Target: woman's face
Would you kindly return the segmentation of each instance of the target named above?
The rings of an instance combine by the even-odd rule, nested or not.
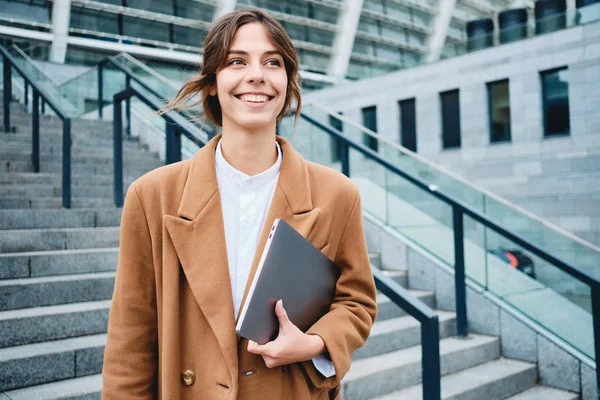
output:
[[[288,80],[282,57],[268,38],[262,23],[249,23],[238,28],[231,44],[227,57],[225,67],[216,74],[216,88],[211,89],[211,95],[217,94],[222,112],[223,128],[233,128],[238,127],[251,130],[273,128],[285,102]]]

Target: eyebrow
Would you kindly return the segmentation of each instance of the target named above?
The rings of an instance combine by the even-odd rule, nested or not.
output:
[[[245,51],[241,50],[229,50],[227,54],[232,54],[249,55],[249,53]],[[271,50],[263,52],[263,55],[278,55],[282,56],[282,54],[277,50]]]

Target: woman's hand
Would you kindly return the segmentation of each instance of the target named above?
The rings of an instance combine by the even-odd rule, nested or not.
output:
[[[253,341],[249,341],[247,350],[251,353],[261,355],[267,367],[271,368],[283,365],[310,360],[325,351],[325,345],[321,337],[314,335],[308,335],[304,333],[293,324],[289,319],[287,313],[284,309],[282,299],[276,303],[275,311],[279,321],[279,333],[277,338],[273,341],[269,342],[264,345],[260,345]]]

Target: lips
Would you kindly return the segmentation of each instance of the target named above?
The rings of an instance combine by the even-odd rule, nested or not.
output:
[[[236,95],[235,95],[233,95],[237,98],[247,103],[265,103],[269,101],[275,97],[264,94],[247,93]]]

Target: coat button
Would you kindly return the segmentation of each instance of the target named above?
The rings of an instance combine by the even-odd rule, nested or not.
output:
[[[188,386],[192,385],[195,381],[195,375],[193,371],[191,370],[185,370],[181,375],[181,381],[183,385]]]

